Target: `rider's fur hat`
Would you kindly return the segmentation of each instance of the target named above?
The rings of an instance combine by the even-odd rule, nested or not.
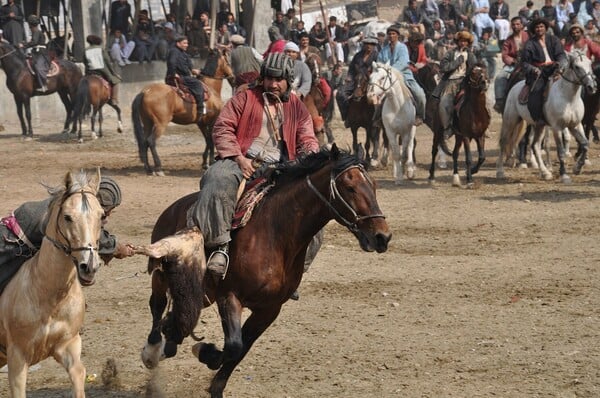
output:
[[[468,43],[469,46],[473,44],[474,39],[472,34],[470,32],[466,31],[459,31],[455,36],[455,40],[457,43],[461,40],[467,40],[469,44]]]

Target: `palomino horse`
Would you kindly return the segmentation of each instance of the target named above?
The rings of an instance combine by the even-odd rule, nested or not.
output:
[[[66,116],[62,133],[67,133],[73,121],[71,133],[75,132],[76,125],[72,117],[73,103],[82,74],[79,68],[72,62],[63,59],[55,60],[60,69],[57,74],[48,77],[47,82],[48,91],[42,92],[38,91],[37,80],[31,72],[24,54],[9,43],[0,41],[0,63],[6,75],[6,83],[14,98],[24,138],[29,139],[33,136],[30,99],[34,96],[44,96],[57,92],[65,108]],[[22,112],[25,108],[25,118]]]
[[[212,398],[221,397],[232,372],[248,352],[253,344],[276,319],[283,305],[298,286],[302,277],[307,248],[314,235],[333,219],[345,226],[355,235],[361,248],[366,251],[386,252],[391,235],[390,230],[376,200],[375,184],[363,167],[358,157],[341,152],[334,143],[331,150],[324,149],[292,163],[279,166],[272,175],[275,184],[254,212],[246,226],[233,232],[229,250],[230,264],[224,279],[217,282],[211,277],[204,278],[205,292],[201,285],[204,260],[199,258],[191,263],[178,250],[182,245],[165,245],[160,241],[151,246],[176,246],[175,254],[149,260],[149,270],[152,274],[152,295],[149,301],[154,322],[141,356],[147,368],[155,368],[161,359],[175,355],[179,343],[194,330],[202,305],[202,297],[206,296],[205,306],[216,301],[221,317],[225,340],[222,352],[213,344],[199,343],[193,347],[194,354],[211,369],[217,370],[209,388]],[[153,242],[186,228],[187,211],[197,199],[197,192],[178,200],[165,210],[156,222],[152,235]],[[167,293],[171,294],[172,308],[163,320],[163,313],[168,305]],[[251,314],[242,325],[242,308],[250,308]],[[192,253],[198,246],[198,239],[195,244],[186,244]],[[155,247],[151,247],[144,253],[153,255]],[[294,209],[289,208],[290,200],[294,201]]]
[[[9,395],[13,398],[26,398],[27,368],[51,356],[66,369],[72,384],[73,397],[84,398],[85,368],[80,359],[81,351],[80,329],[84,321],[85,303],[82,287],[92,285],[101,262],[97,252],[104,212],[96,197],[100,179],[99,171],[90,179],[83,173],[75,175],[67,174],[62,189],[48,190],[53,196],[48,209],[45,235],[40,250],[35,256],[24,263],[6,287],[0,298],[0,367],[8,363]]]
[[[567,55],[568,59],[568,67],[558,79],[549,81],[548,95],[543,106],[544,116],[548,126],[553,130],[560,166],[559,172],[562,182],[569,183],[571,180],[566,171],[565,164],[566,153],[561,138],[561,130],[568,128],[577,141],[579,146],[580,154],[574,166],[573,173],[578,175],[585,162],[589,143],[585,137],[581,121],[584,114],[584,106],[581,96],[581,85],[590,93],[595,91],[597,86],[591,70],[591,62],[585,54],[576,51]],[[510,156],[524,134],[524,123],[535,124],[526,105],[520,104],[518,96],[526,82],[522,81],[516,84],[509,92],[503,116],[497,165],[497,178],[504,178],[503,163],[506,157]],[[541,150],[541,142],[543,134],[544,126],[535,126],[534,131],[534,151],[542,179],[550,180],[554,177],[543,162]]]
[[[205,103],[205,107],[207,111],[205,115],[198,115],[196,104],[184,100],[175,88],[166,84],[156,83],[145,87],[135,98],[132,104],[132,120],[140,158],[147,173],[156,175],[163,176],[162,165],[156,149],[156,144],[158,140],[165,132],[167,125],[171,122],[182,125],[198,123],[206,142],[206,146],[203,156],[202,165],[205,169],[214,158],[214,145],[212,139],[212,128],[223,106],[221,95],[222,84],[224,79],[232,78],[233,74],[226,55],[218,50],[211,50],[203,70],[201,79],[208,91],[209,97]],[[155,168],[151,168],[148,159],[148,149],[152,154]]]
[[[103,137],[102,124],[103,120],[102,107],[107,103],[117,112],[118,122],[117,132],[122,133],[121,108],[112,101],[110,84],[100,76],[91,74],[81,79],[74,103],[74,118],[78,124],[78,141],[83,143],[81,126],[84,118],[92,112],[91,121],[92,138],[96,139],[95,123],[96,115],[98,115],[98,137]]]
[[[370,102],[375,104],[380,103],[385,99],[382,108],[382,118],[384,129],[391,147],[393,158],[393,174],[396,184],[401,184],[403,180],[403,166],[405,166],[407,177],[412,180],[415,174],[414,151],[416,128],[414,124],[416,111],[411,94],[406,86],[402,73],[387,64],[374,62],[369,80],[367,97]],[[399,137],[401,141],[402,151],[398,142]]]
[[[458,172],[458,157],[460,150],[462,144],[464,148],[466,163],[466,172],[467,186],[472,188],[473,184],[472,175],[477,173],[485,160],[485,134],[489,125],[491,120],[491,116],[486,104],[486,94],[489,82],[487,76],[487,70],[483,64],[479,64],[472,68],[468,76],[465,77],[464,86],[464,92],[463,96],[460,100],[458,112],[455,111],[453,127],[455,131],[455,145],[453,151],[453,186],[460,187],[460,180]],[[472,158],[470,150],[470,142],[473,138],[476,142],[478,151],[478,162],[472,167]],[[430,179],[433,180],[435,166],[433,160],[430,169]]]
[[[307,108],[311,117],[315,134],[319,141],[319,145],[324,145],[325,141],[324,136],[325,132],[330,131],[325,125],[325,120],[324,113],[328,103],[331,99],[331,90],[327,82],[321,77],[321,60],[319,55],[315,54],[309,54],[305,62],[308,66],[311,72],[312,81],[311,88],[308,94],[303,98],[303,102]],[[330,143],[333,141],[333,137],[328,137]]]

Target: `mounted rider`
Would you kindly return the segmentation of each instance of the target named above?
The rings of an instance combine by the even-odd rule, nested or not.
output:
[[[502,59],[504,66],[501,71],[496,77],[494,84],[495,97],[496,101],[493,109],[502,114],[504,107],[505,101],[509,87],[509,80],[513,81],[514,77],[521,71],[520,65],[521,52],[529,38],[528,32],[524,31],[522,21],[520,17],[515,17],[511,19],[512,34],[504,41],[502,48]]]
[[[109,56],[102,44],[102,40],[99,36],[93,35],[88,35],[86,40],[89,45],[85,50],[84,57],[85,71],[86,75],[99,75],[110,83],[111,87],[111,102],[116,105],[118,105],[119,99],[119,83],[121,82],[121,78],[114,70]]]
[[[370,73],[372,63],[377,60],[378,55],[377,46],[378,42],[377,38],[373,36],[362,39],[362,48],[353,58],[350,63],[344,84],[337,94],[336,98],[341,117],[345,122],[345,127],[348,128],[349,126],[347,119],[347,115],[349,107],[349,103],[355,90],[358,77],[363,76],[368,77]]]
[[[575,50],[581,51],[591,60],[593,60],[593,71],[596,79],[600,79],[600,45],[585,36],[583,28],[580,24],[574,24],[569,29],[569,40],[565,46],[565,51],[569,53]]]
[[[474,40],[473,35],[464,29],[456,34],[455,39],[457,47],[448,51],[440,62],[440,71],[442,75],[441,81],[432,93],[433,98],[439,99],[439,115],[440,123],[443,129],[443,141],[442,146],[447,153],[447,139],[453,135],[452,121],[454,113],[454,109],[455,97],[461,89],[464,78],[469,74],[476,63],[476,58],[472,51],[471,46]]]
[[[378,55],[377,61],[381,63],[388,63],[403,74],[405,83],[414,98],[416,111],[415,124],[417,126],[421,124],[425,116],[426,98],[424,90],[417,82],[409,66],[410,60],[407,46],[399,40],[401,36],[400,25],[391,25],[386,31],[388,38],[388,42],[381,50]]]
[[[205,114],[204,99],[204,89],[202,84],[198,78],[202,72],[199,69],[193,68],[192,60],[189,54],[186,52],[189,44],[186,36],[176,36],[175,43],[171,48],[167,57],[167,70],[165,80],[168,82],[178,77],[193,95],[196,101],[198,119]]]
[[[50,68],[50,61],[46,46],[46,38],[42,31],[39,29],[40,19],[35,15],[30,15],[27,20],[31,33],[31,40],[23,44],[23,46],[31,58],[31,66],[35,73],[35,75],[39,85],[39,91],[43,92],[47,92],[47,74]]]
[[[555,74],[560,74],[564,71],[568,64],[567,56],[558,37],[546,32],[549,28],[549,22],[545,19],[539,18],[530,23],[529,31],[534,33],[524,46],[522,54],[522,62],[526,75],[526,83],[529,88],[528,103],[528,108],[533,119],[537,125],[544,125],[545,123],[543,112],[544,94],[548,79]]]

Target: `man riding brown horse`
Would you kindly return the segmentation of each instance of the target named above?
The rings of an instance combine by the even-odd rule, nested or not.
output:
[[[168,82],[175,78],[179,77],[183,83],[189,90],[195,98],[197,107],[198,118],[205,114],[204,101],[204,89],[201,83],[197,77],[200,76],[200,69],[193,68],[191,57],[186,52],[189,43],[186,36],[178,36],[175,40],[174,46],[170,49],[167,60],[167,66],[166,81]]]

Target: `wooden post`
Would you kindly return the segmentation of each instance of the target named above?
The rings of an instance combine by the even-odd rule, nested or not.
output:
[[[331,37],[331,35],[329,29],[329,23],[327,19],[326,20],[326,16],[323,5],[322,0],[319,0],[320,9],[322,15],[324,28],[326,32],[328,43],[330,47],[331,55],[333,62],[334,66],[337,62],[335,51]]]

